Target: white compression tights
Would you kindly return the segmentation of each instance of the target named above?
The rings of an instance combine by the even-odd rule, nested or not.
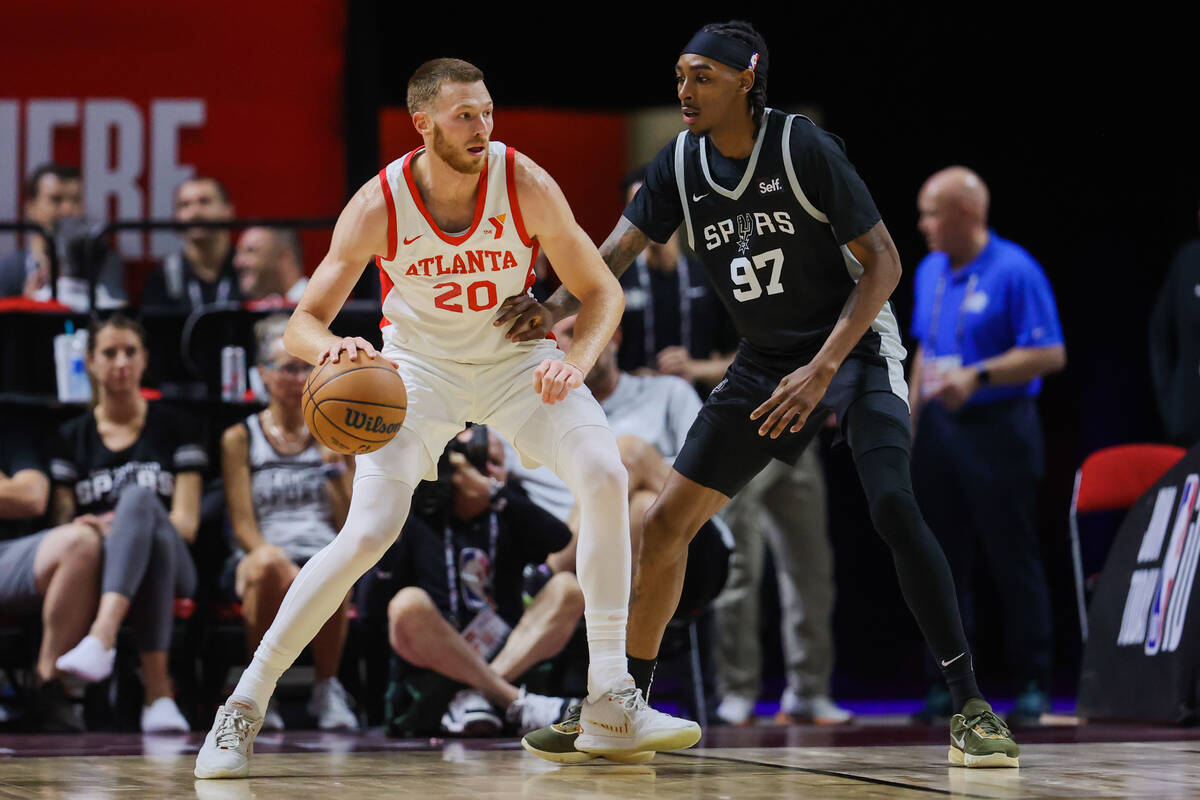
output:
[[[625,640],[631,580],[631,549],[628,510],[628,478],[613,434],[607,427],[585,426],[570,431],[559,444],[555,471],[571,490],[580,508],[580,527],[578,540],[576,573],[584,596],[590,661],[588,680],[589,699],[595,700],[627,675]]]
[[[288,590],[277,614],[235,689],[234,696],[253,700],[263,712],[279,678],[337,609],[354,583],[378,561],[398,536],[409,511],[413,487],[398,479],[377,475],[364,475],[355,479],[351,504],[345,524],[336,538],[304,565]]]

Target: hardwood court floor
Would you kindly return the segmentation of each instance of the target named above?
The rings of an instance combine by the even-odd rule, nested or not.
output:
[[[660,754],[647,765],[617,765],[601,761],[565,768],[528,756],[511,739],[486,742],[389,742],[381,737],[300,733],[266,738],[254,760],[249,781],[195,781],[190,773],[200,737],[26,737],[30,752],[46,752],[45,739],[58,741],[57,755],[20,756],[15,737],[0,737],[0,799],[80,798],[87,800],[125,797],[223,800],[319,798],[323,800],[539,798],[562,800],[669,797],[756,800],[771,798],[924,798],[943,796],[979,798],[1200,798],[1200,742],[1176,731],[1159,741],[1086,741],[1090,736],[1067,733],[1068,742],[1043,743],[1044,733],[1024,748],[1020,770],[966,770],[947,764],[945,744],[807,745],[804,738],[829,739],[827,732],[782,729],[793,745],[743,746],[707,746],[675,754]],[[721,736],[717,729],[704,744],[752,735]],[[142,755],[98,755],[136,750]]]

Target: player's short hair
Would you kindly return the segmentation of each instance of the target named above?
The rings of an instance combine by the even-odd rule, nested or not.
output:
[[[59,164],[52,162],[48,162],[39,165],[32,171],[26,179],[24,186],[24,196],[27,201],[35,200],[40,192],[40,183],[45,175],[53,175],[61,181],[81,180],[80,170],[72,166]]]
[[[289,322],[289,316],[285,314],[274,314],[257,321],[254,326],[254,332],[256,344],[256,363],[262,365],[273,365],[273,347],[276,341],[282,338]]]
[[[761,55],[763,61],[769,61],[767,45],[764,38],[751,23],[740,20],[735,20],[725,23],[716,23],[705,25],[700,31],[734,39],[747,45]],[[760,123],[766,103],[767,77],[763,74],[756,73],[755,82],[748,95],[751,115],[755,123]]]
[[[457,58],[439,58],[427,61],[420,65],[409,80],[407,87],[406,101],[409,113],[414,114],[420,111],[427,111],[443,83],[472,83],[484,80],[483,72],[471,63]]]

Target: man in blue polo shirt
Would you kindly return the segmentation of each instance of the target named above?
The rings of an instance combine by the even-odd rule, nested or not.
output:
[[[1012,718],[1017,722],[1034,723],[1048,707],[1051,643],[1049,600],[1034,517],[1037,486],[1043,472],[1043,443],[1036,402],[1043,376],[1063,369],[1066,353],[1052,290],[1041,267],[1022,247],[998,236],[987,227],[988,189],[976,173],[963,167],[951,167],[930,176],[919,193],[920,228],[931,251],[916,269],[912,336],[918,341],[910,382],[910,402],[916,434],[912,462],[915,493],[930,525],[941,542],[954,573],[967,633],[972,633],[972,574],[976,561],[986,566],[1002,599],[1006,661],[1020,693]],[[948,696],[940,686],[931,691],[921,715],[931,718],[950,713]]]

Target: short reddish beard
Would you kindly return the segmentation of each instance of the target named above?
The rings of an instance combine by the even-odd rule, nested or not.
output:
[[[478,159],[472,158],[460,149],[455,147],[449,143],[438,125],[434,122],[433,137],[433,151],[454,170],[463,174],[477,174],[481,172],[487,161],[486,155]],[[486,147],[488,142],[484,141],[479,143]]]

